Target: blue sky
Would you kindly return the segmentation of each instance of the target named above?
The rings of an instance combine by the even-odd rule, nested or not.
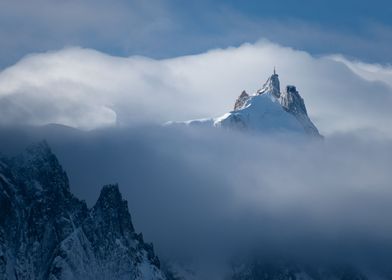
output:
[[[390,64],[392,60],[390,45],[392,41],[392,4],[386,0],[361,1],[341,0],[321,1],[300,0],[294,1],[238,1],[208,0],[194,1],[164,0],[160,1],[122,0],[115,1],[101,0],[66,1],[54,0],[2,0],[0,6],[0,68],[5,68],[29,53],[60,49],[69,46],[79,46],[94,49],[118,56],[144,55],[155,58],[163,58],[203,52],[210,49],[237,46],[245,42],[255,42],[261,38],[265,38],[277,43],[303,50],[314,54],[339,53],[365,61]]]

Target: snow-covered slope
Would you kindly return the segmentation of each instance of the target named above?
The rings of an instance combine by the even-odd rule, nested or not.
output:
[[[308,135],[316,137],[321,137],[316,127],[309,118],[307,112],[303,99],[299,94],[295,86],[287,86],[284,92],[280,92],[280,83],[278,74],[274,73],[258,91],[252,95],[248,95],[244,90],[237,99],[234,106],[234,110],[220,117],[194,120],[182,122],[168,122],[169,125],[213,126],[218,127],[239,129],[270,133],[283,132],[291,132]]]
[[[122,198],[117,185],[109,185],[104,187],[96,204],[89,210],[84,201],[79,200],[71,194],[66,174],[46,143],[42,142],[29,148],[22,154],[14,158],[0,158],[0,279],[49,279],[53,280],[66,279],[146,279],[153,280],[166,278],[160,269],[160,265],[151,245],[144,242],[141,234],[137,234],[134,230],[126,202]]]

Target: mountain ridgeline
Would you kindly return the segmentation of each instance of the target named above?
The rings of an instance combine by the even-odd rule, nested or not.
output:
[[[69,279],[140,279],[167,279],[160,269],[160,263],[154,252],[152,245],[144,242],[142,235],[135,232],[128,209],[127,202],[123,200],[117,185],[104,186],[97,202],[90,210],[85,202],[76,198],[70,191],[67,175],[46,143],[42,142],[31,146],[23,153],[13,158],[1,157],[0,162],[0,280],[27,279],[48,279],[52,280]]]

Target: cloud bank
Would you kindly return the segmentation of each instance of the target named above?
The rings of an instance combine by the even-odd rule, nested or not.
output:
[[[58,51],[30,55],[0,73],[0,118],[2,124],[27,124],[40,125],[50,123],[57,123],[79,128],[88,129],[113,125],[126,125],[149,122],[162,123],[171,120],[182,120],[205,117],[217,116],[231,110],[235,99],[243,89],[253,93],[260,87],[276,65],[282,85],[295,84],[305,100],[310,116],[323,134],[328,135],[336,132],[362,130],[372,130],[391,136],[392,130],[389,124],[392,114],[390,107],[392,103],[392,77],[390,68],[381,66],[351,61],[341,56],[315,57],[307,53],[264,41],[254,44],[245,44],[237,48],[217,49],[197,55],[158,60],[135,56],[127,58],[114,57],[94,50],[78,48],[68,48]]]

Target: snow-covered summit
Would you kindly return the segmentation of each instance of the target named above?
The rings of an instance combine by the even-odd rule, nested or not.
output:
[[[286,86],[285,91],[281,93],[279,77],[274,68],[273,74],[267,80],[261,88],[251,95],[244,90],[240,95],[235,102],[234,110],[220,117],[194,120],[183,122],[170,122],[169,125],[211,126],[255,131],[266,133],[292,132],[317,137],[321,137],[317,129],[308,116],[304,101],[298,92],[295,86],[290,85]]]
[[[257,94],[269,93],[273,94],[276,98],[279,98],[280,96],[280,83],[278,74],[276,74],[276,71],[274,67],[274,71],[273,74],[269,77],[265,83],[262,88],[257,91]]]

